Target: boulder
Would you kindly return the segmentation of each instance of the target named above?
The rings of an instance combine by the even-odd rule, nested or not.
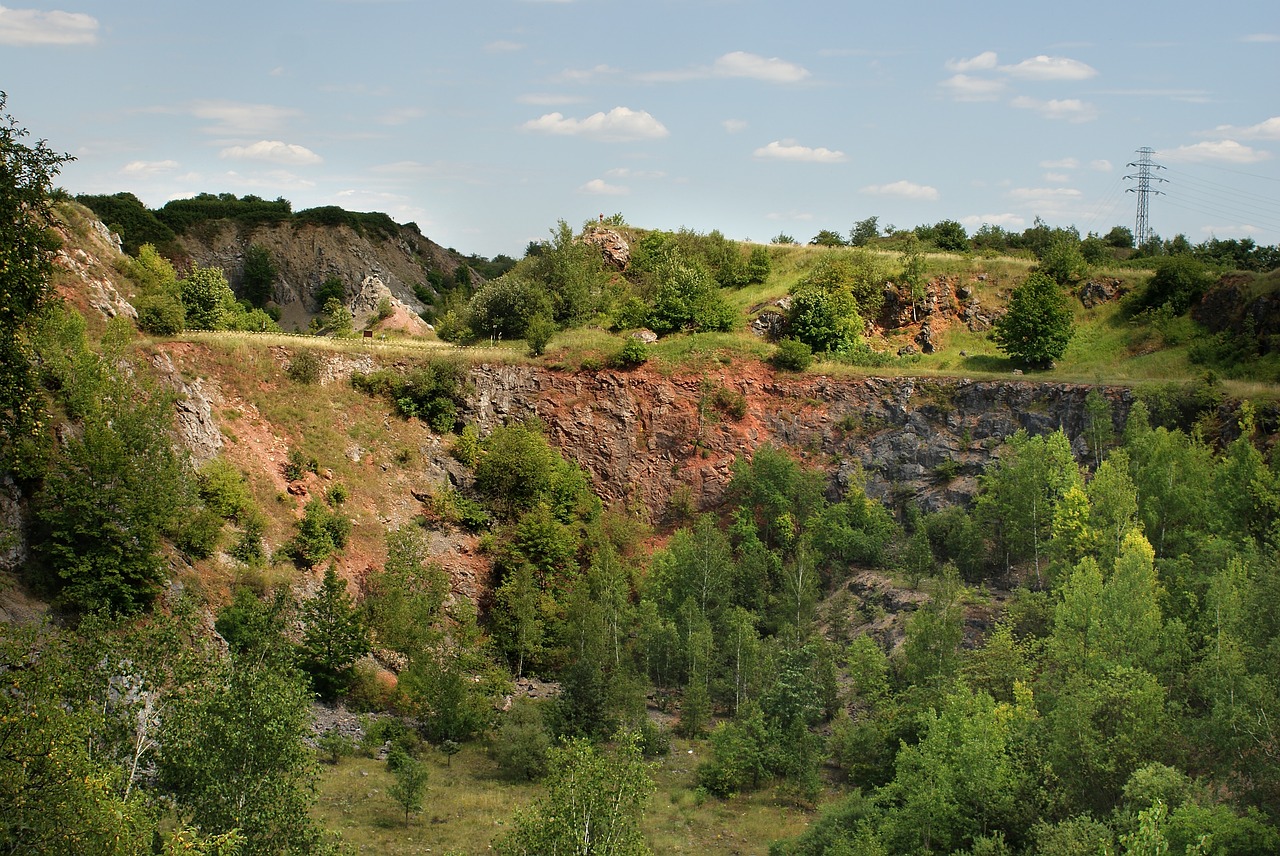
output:
[[[585,243],[596,246],[606,263],[620,271],[625,270],[629,263],[630,257],[630,251],[629,244],[623,236],[615,230],[598,226],[592,228],[582,236],[581,240]]]

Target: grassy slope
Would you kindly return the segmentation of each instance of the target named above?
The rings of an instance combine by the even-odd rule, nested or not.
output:
[[[383,762],[365,758],[344,758],[337,766],[324,765],[314,815],[326,828],[337,831],[359,852],[392,855],[416,853],[482,853],[505,828],[515,809],[531,802],[539,791],[538,785],[513,781],[501,775],[481,744],[469,744],[447,764],[439,753],[429,753],[430,780],[425,809],[405,826],[403,812],[385,791],[393,780]],[[766,854],[771,841],[801,833],[813,816],[784,802],[768,789],[728,801],[695,798],[692,773],[707,746],[674,739],[671,755],[652,764],[655,789],[644,818],[645,835],[654,853],[723,856],[735,854]]]

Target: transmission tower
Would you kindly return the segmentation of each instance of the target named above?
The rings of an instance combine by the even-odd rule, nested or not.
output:
[[[1124,176],[1125,180],[1137,180],[1137,187],[1128,187],[1125,191],[1137,193],[1137,208],[1134,235],[1136,247],[1140,247],[1153,237],[1154,233],[1149,223],[1149,197],[1153,195],[1163,195],[1163,192],[1152,187],[1153,182],[1162,183],[1168,180],[1152,174],[1152,170],[1158,170],[1166,168],[1150,160],[1155,151],[1149,147],[1137,149],[1138,161],[1128,163],[1126,167],[1138,169],[1136,173]]]

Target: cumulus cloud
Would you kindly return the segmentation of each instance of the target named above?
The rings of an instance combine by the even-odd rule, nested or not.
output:
[[[1059,80],[1077,81],[1092,78],[1098,74],[1097,70],[1082,62],[1068,58],[1040,55],[1024,60],[1018,64],[1000,66],[999,70],[1012,76],[1024,79],[1044,81]]]
[[[179,162],[172,160],[150,161],[139,161],[131,162],[122,167],[120,173],[134,177],[148,177],[172,172],[179,167]]]
[[[233,136],[254,136],[280,127],[287,119],[300,116],[302,111],[272,105],[254,104],[218,100],[196,102],[188,109],[192,116],[213,122],[205,130],[209,133]]]
[[[988,101],[997,99],[1006,87],[1003,81],[971,76],[966,74],[956,74],[941,83],[942,87],[948,91],[955,100],[964,101]]]
[[[606,113],[598,112],[583,119],[566,117],[557,111],[523,123],[522,129],[562,136],[581,136],[606,141],[622,141],[663,138],[669,136],[669,130],[649,113],[619,106]]]
[[[1026,222],[1024,218],[1016,214],[1006,212],[998,214],[969,215],[961,218],[960,222],[971,230],[975,231],[983,225],[990,225],[1013,230],[1022,228]]]
[[[947,70],[958,73],[993,69],[997,67],[998,61],[997,54],[993,51],[985,51],[971,58],[956,60],[949,60],[944,64]]]
[[[777,83],[794,83],[799,82],[810,76],[810,72],[803,67],[776,57],[768,58],[742,51],[734,51],[726,54],[718,58],[713,65],[713,72],[717,77],[746,78]]]
[[[1043,100],[1025,96],[1018,96],[1010,102],[1016,108],[1033,110],[1045,118],[1055,120],[1065,120],[1072,123],[1081,123],[1096,120],[1098,115],[1095,105],[1076,99],[1055,99]]]
[[[832,163],[843,162],[846,158],[843,152],[820,147],[814,148],[800,145],[790,140],[772,141],[765,146],[758,148],[753,152],[756,158],[817,163]]]
[[[1233,137],[1247,139],[1280,140],[1280,116],[1275,116],[1254,125],[1242,127],[1238,126],[1222,125],[1216,127],[1212,133],[1215,136]]]
[[[904,180],[894,182],[877,185],[869,185],[861,188],[859,192],[875,195],[889,196],[920,200],[935,200],[940,196],[936,188]]]
[[[716,59],[711,66],[697,66],[676,70],[649,72],[635,76],[638,80],[651,83],[668,83],[713,78],[743,78],[782,84],[798,83],[809,77],[811,72],[801,66],[776,57],[768,58],[756,54],[740,51],[734,51],[723,55]]]
[[[319,155],[305,147],[276,140],[262,140],[247,146],[232,146],[221,150],[220,158],[251,160],[292,165],[315,165],[324,161]]]
[[[1255,149],[1228,139],[1219,141],[1208,141],[1158,152],[1158,156],[1163,160],[1182,162],[1220,162],[1236,164],[1250,164],[1269,159],[1271,153]]]
[[[0,5],[0,44],[19,46],[54,45],[59,46],[94,44],[97,40],[98,21],[90,15],[60,11],[43,11],[31,9],[12,9]]]
[[[626,195],[630,192],[628,187],[610,184],[601,179],[597,178],[587,182],[579,188],[580,192],[591,195],[617,196]]]

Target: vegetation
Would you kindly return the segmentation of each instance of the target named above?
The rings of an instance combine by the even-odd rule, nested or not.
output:
[[[993,338],[957,330],[922,367],[938,372],[959,343],[976,350],[976,371],[1007,371],[995,343],[1024,364],[1096,365],[1119,352],[1184,359],[1192,309],[1243,286],[1243,305],[1273,292],[1267,276],[1214,280],[1193,247],[1169,257],[1119,305],[1077,310],[1065,289],[1082,270],[1135,251],[1124,233],[1085,237],[1038,223],[1021,235],[967,234],[955,220],[881,237],[875,217],[854,225],[848,246],[745,248],[714,233],[632,231],[633,270],[614,271],[565,224],[457,307],[468,336],[500,338],[528,300],[560,341],[592,343],[600,363],[681,374],[701,429],[682,459],[726,478],[721,501],[703,512],[688,494],[652,529],[640,503],[606,509],[582,470],[531,420],[465,419],[467,364],[406,351],[325,389],[311,347],[280,352],[242,336],[204,346],[136,339],[128,318],[90,322],[49,296],[45,208],[18,204],[14,232],[39,244],[5,271],[35,302],[8,308],[14,334],[6,376],[5,492],[30,512],[23,583],[52,599],[56,622],[0,625],[0,849],[24,852],[322,853],[375,839],[388,852],[423,844],[469,852],[729,852],[769,846],[772,853],[1264,853],[1280,851],[1280,773],[1275,762],[1280,477],[1271,404],[1229,403],[1217,378],[1136,389],[1123,427],[1103,390],[1084,398],[1079,434],[1019,431],[964,444],[993,454],[981,476],[961,457],[918,468],[940,485],[966,477],[975,501],[934,511],[897,485],[882,500],[818,449],[757,444],[734,459],[703,462],[702,426],[764,436],[758,408],[726,381],[690,368],[767,357],[787,372],[901,359],[870,346],[888,317],[923,314],[953,276],[983,302],[1014,293]],[[229,300],[221,271],[196,268],[179,277],[157,249],[142,245],[123,266],[148,310],[138,322],[156,336],[231,326],[250,312]],[[226,452],[195,468],[174,451],[175,401],[154,371],[190,351],[219,373]],[[750,306],[792,296],[778,349],[731,347]],[[360,759],[338,733],[309,734],[315,697],[367,712]],[[173,211],[197,223],[201,211],[283,217],[281,204],[211,197]],[[239,469],[263,451],[258,420],[271,425],[291,451],[268,472]],[[1257,347],[1210,354],[1224,363],[1259,357],[1271,334],[1244,326],[1221,333]],[[911,381],[911,406],[951,414],[943,386],[924,377]],[[849,443],[878,428],[869,412],[830,423]],[[1018,241],[1024,259],[938,256]],[[662,336],[652,347],[626,334],[642,324]],[[547,681],[559,689],[538,702],[522,696]],[[1154,376],[1175,378],[1188,364],[1167,361]],[[307,222],[343,221],[340,211],[320,209]]]

